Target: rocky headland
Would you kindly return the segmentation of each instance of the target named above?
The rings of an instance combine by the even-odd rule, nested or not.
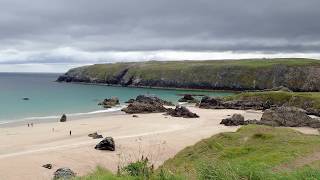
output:
[[[293,91],[320,91],[320,61],[309,59],[262,59],[251,60],[205,61],[170,61],[160,62],[154,61],[134,63],[99,64],[71,69],[66,73],[60,76],[56,81],[61,82],[99,83],[104,84],[125,86],[144,87],[186,88],[195,89],[226,90],[259,90],[272,89],[278,87],[285,87]]]

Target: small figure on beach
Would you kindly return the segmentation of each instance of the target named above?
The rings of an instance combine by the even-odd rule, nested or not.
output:
[[[27,126],[30,127],[30,124],[28,122]]]
[[[72,134],[71,129],[69,132],[70,137]]]
[[[33,127],[33,123],[31,123],[31,127]]]

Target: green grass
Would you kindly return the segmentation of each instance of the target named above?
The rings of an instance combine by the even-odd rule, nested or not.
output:
[[[134,179],[168,180],[189,179],[210,180],[208,179],[221,180],[236,180],[240,179],[251,180],[283,180],[320,179],[320,161],[316,160],[310,164],[307,164],[290,169],[286,168],[282,168],[283,164],[292,164],[295,160],[320,150],[320,140],[319,136],[311,135],[305,135],[294,130],[286,128],[275,128],[266,126],[250,125],[240,128],[236,133],[222,133],[201,141],[194,145],[186,148],[180,152],[174,157],[168,160],[159,168],[147,176],[136,172],[142,172],[140,167],[146,167],[139,162],[130,164],[123,170],[130,169],[129,173],[118,173],[121,175],[115,175],[104,169],[100,168],[88,176],[78,178],[75,180],[128,180]]]
[[[289,171],[274,172],[274,168],[284,163],[290,162],[297,158],[320,150],[320,138],[317,136],[305,135],[293,130],[285,128],[275,128],[271,127],[250,125],[243,127],[235,133],[223,133],[202,141],[193,146],[187,148],[180,152],[173,158],[165,162],[165,164],[161,167],[167,169],[177,174],[183,175],[192,179],[299,179],[300,176],[311,177],[315,175],[319,178],[320,172],[319,168],[303,167]]]
[[[253,100],[262,101],[269,101],[273,103],[274,104],[281,105],[285,104],[287,105],[294,106],[306,109],[311,108],[320,109],[320,93],[318,92],[295,92],[273,91],[266,91],[264,92],[246,92],[226,97],[225,99],[228,100],[246,100],[255,101]]]

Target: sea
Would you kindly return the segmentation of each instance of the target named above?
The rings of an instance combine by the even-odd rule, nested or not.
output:
[[[233,94],[232,92],[199,91],[193,90],[178,90],[166,89],[140,88],[124,87],[100,85],[93,85],[69,83],[60,83],[55,81],[60,74],[30,73],[0,73],[0,125],[17,122],[23,122],[54,120],[58,120],[62,114],[75,118],[89,115],[116,112],[121,110],[125,106],[124,102],[131,98],[135,98],[137,95],[144,94],[154,95],[178,104],[179,94],[202,94],[210,96],[225,96]],[[105,109],[97,104],[105,98],[109,98],[111,97],[117,97],[120,99],[121,105],[109,109]],[[25,97],[29,100],[24,100]]]

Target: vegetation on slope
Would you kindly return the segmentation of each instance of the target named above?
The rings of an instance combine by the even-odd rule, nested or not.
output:
[[[258,180],[267,179],[291,179],[295,180],[306,179],[320,179],[320,172],[319,159],[315,159],[310,163],[305,164],[299,163],[295,166],[296,161],[316,152],[320,151],[320,137],[312,135],[305,135],[291,129],[285,128],[277,128],[253,125],[249,125],[241,128],[235,133],[222,133],[201,141],[198,143],[185,149],[179,153],[173,158],[167,161],[156,171],[152,175],[149,179],[198,179],[203,180],[214,179],[223,180],[254,179]],[[112,179],[118,180],[129,179],[146,179],[144,175],[132,176],[134,174],[116,176],[100,168],[95,172],[88,176],[80,178],[81,180]],[[290,163],[290,167],[285,165]]]
[[[319,83],[320,79],[318,75],[320,71],[320,61],[311,59],[294,59],[259,59],[200,61],[153,61],[133,63],[100,64],[72,69],[58,79],[58,81],[77,82],[103,83],[112,84],[138,86],[167,87],[184,88],[213,89],[230,89],[234,90],[253,89],[266,89],[282,85],[297,91],[320,91]]]
[[[266,91],[262,92],[245,92],[226,97],[225,99],[228,100],[242,100],[257,101],[261,101],[265,102],[268,101],[279,106],[283,105],[294,106],[299,107],[305,109],[311,108],[316,109],[320,109],[320,93],[318,92],[295,92],[275,91]]]

